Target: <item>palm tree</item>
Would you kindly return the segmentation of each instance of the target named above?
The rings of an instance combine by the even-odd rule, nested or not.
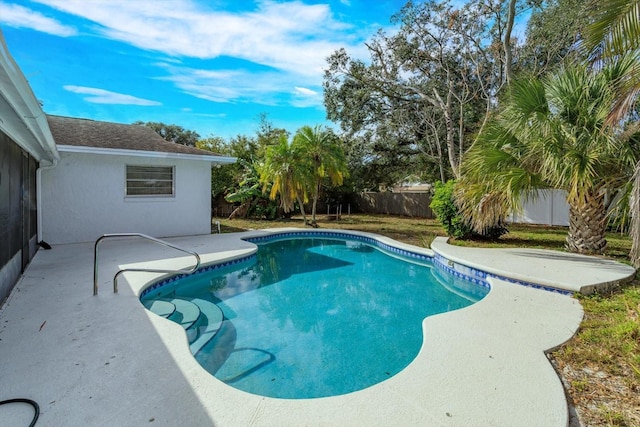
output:
[[[281,134],[277,144],[266,148],[264,163],[259,167],[260,181],[263,185],[263,193],[271,184],[269,198],[274,201],[280,195],[280,205],[286,214],[294,209],[297,200],[306,225],[307,220],[303,205],[308,201],[307,190],[310,184],[309,174],[310,170],[309,163],[299,150],[289,142],[286,134]]]
[[[615,62],[625,58],[634,62],[634,64],[618,83],[618,95],[611,111],[610,122],[617,122],[623,120],[635,103],[640,92],[640,0],[600,0],[594,13],[595,17],[593,22],[586,30],[585,40],[582,45],[596,66],[610,62]]]
[[[478,232],[510,211],[519,211],[522,198],[532,194],[534,189],[555,188],[566,190],[569,207],[569,232],[565,243],[568,250],[581,253],[601,253],[606,247],[606,219],[605,190],[616,188],[630,176],[635,160],[629,144],[624,142],[631,136],[606,123],[615,94],[614,85],[626,70],[619,64],[613,64],[594,74],[584,66],[570,67],[543,79],[524,79],[514,82],[500,112],[486,127],[465,157],[463,164],[463,176],[456,192],[462,212]]]
[[[297,131],[294,137],[293,145],[307,158],[311,165],[312,197],[312,224],[316,225],[316,209],[320,191],[323,180],[328,176],[331,181],[332,185],[341,185],[345,176],[347,175],[347,164],[344,152],[336,135],[328,128],[304,126]]]
[[[640,0],[601,0],[595,12],[595,18],[593,24],[586,29],[586,37],[583,46],[597,66],[607,62],[628,61],[633,65],[627,68],[627,73],[620,78],[617,87],[617,97],[609,114],[609,123],[614,125],[624,120],[635,105],[640,94]],[[631,226],[632,247],[630,253],[630,259],[635,268],[640,267],[640,161],[636,164],[632,184],[632,193],[630,198]]]
[[[640,0],[599,0],[596,4],[593,23],[586,28],[583,46],[591,53],[610,57],[614,55],[638,48],[640,40]]]

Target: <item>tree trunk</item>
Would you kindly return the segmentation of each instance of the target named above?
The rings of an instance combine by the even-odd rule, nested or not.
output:
[[[512,66],[513,57],[511,43],[511,36],[515,18],[516,8],[516,0],[509,0],[508,12],[507,25],[505,29],[505,34],[503,44],[504,48],[505,60],[504,68],[507,82],[507,85],[509,85],[513,79],[513,75]]]
[[[302,200],[298,194],[297,196],[297,200],[300,207],[301,213],[303,217],[304,223],[306,226],[307,224],[307,219],[306,214],[304,208],[304,204]]]
[[[312,205],[312,216],[311,223],[314,227],[315,226],[317,225],[316,218],[316,211],[317,203],[319,195],[319,190],[320,184],[318,181],[315,186]]]
[[[435,98],[437,102],[436,106],[440,108],[444,116],[446,129],[447,151],[452,172],[455,179],[460,179],[459,164],[457,156],[457,148],[454,143],[456,130],[453,120],[451,110],[453,85],[450,81],[447,97],[447,103],[444,102],[435,88],[433,90]]]
[[[229,215],[228,219],[242,218],[246,218],[250,207],[251,206],[251,202],[245,202],[232,211],[233,212]]]
[[[632,264],[635,268],[640,268],[640,161],[636,164],[633,179],[633,183],[630,201],[631,225],[630,234],[632,241],[632,245],[629,257]]]
[[[604,194],[599,194],[597,190],[592,190],[577,200],[568,200],[569,206],[569,233],[566,239],[566,247],[568,251],[577,253],[590,254],[602,254],[607,245],[606,236],[606,213],[604,203]]]

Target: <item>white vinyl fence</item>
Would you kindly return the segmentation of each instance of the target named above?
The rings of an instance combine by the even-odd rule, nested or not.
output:
[[[530,200],[524,203],[523,210],[521,213],[511,215],[509,219],[511,223],[524,223],[546,225],[569,226],[569,206],[566,200],[566,191],[562,190],[539,190],[538,195],[534,200]]]

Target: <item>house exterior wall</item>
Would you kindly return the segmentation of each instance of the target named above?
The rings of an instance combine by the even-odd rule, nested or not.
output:
[[[210,162],[131,156],[62,152],[57,168],[43,171],[41,208],[43,212],[42,237],[48,244],[61,244],[94,241],[104,233],[136,232],[158,237],[186,235],[209,234],[211,230],[211,199]],[[174,179],[175,193],[173,197],[125,197],[126,165],[175,166]]]

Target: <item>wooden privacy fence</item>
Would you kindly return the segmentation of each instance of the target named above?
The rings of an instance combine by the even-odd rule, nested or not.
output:
[[[428,193],[411,193],[405,192],[401,193],[383,192],[377,193],[371,192],[352,195],[351,203],[344,202],[340,208],[342,217],[350,212],[359,213],[388,214],[431,219],[436,218],[429,206],[431,202],[431,195]],[[228,217],[236,206],[227,202],[220,198],[212,203],[212,217]],[[317,210],[318,214],[323,214],[327,212],[327,207],[319,202]],[[329,206],[330,214],[335,214],[337,207],[335,204]],[[310,207],[307,207],[307,213],[309,214]]]
[[[354,212],[399,215],[431,219],[435,218],[434,214],[429,206],[431,202],[431,195],[428,193],[411,193],[371,192],[356,194],[354,197]]]

